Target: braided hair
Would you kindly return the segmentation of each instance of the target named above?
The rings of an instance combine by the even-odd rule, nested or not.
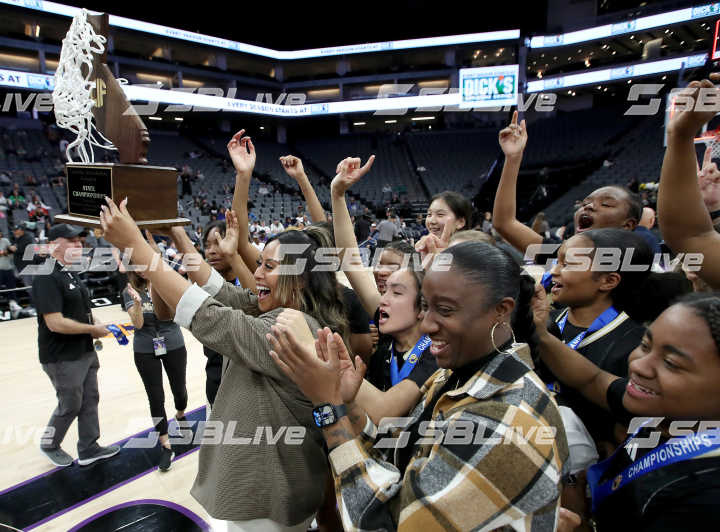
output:
[[[710,293],[692,293],[681,298],[676,302],[693,310],[695,314],[706,322],[709,328],[717,349],[720,351],[720,292],[712,292]]]

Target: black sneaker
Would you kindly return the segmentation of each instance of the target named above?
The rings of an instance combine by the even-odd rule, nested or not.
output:
[[[184,438],[192,437],[192,429],[193,421],[188,421],[185,416],[181,417],[175,417],[176,425],[176,429],[174,434],[178,435]]]
[[[161,455],[159,463],[159,470],[164,472],[169,470],[171,466],[171,462],[175,455],[171,448],[166,447],[161,445]]]
[[[97,450],[91,455],[78,459],[78,464],[82,466],[89,465],[97,461],[109,458],[119,453],[121,446],[113,445],[105,447],[98,446]]]
[[[73,459],[70,455],[58,447],[57,449],[47,449],[41,448],[41,450],[48,458],[54,465],[61,467],[66,467],[72,465]]]

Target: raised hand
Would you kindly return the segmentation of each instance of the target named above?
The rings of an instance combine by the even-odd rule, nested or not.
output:
[[[238,175],[242,177],[250,178],[256,162],[256,154],[255,149],[250,137],[244,137],[245,130],[243,128],[233,136],[227,145],[228,152]]]
[[[707,145],[703,160],[703,166],[698,173],[698,182],[701,194],[706,207],[710,211],[714,211],[720,208],[720,172],[716,163],[712,162],[712,149]]]
[[[217,228],[213,229],[220,253],[226,257],[232,257],[237,254],[239,235],[239,222],[236,214],[234,210],[226,210],[226,230],[224,238],[221,236]]]
[[[520,156],[524,151],[527,141],[526,121],[522,120],[518,125],[518,113],[516,109],[513,114],[511,122],[509,126],[500,131],[499,136],[499,144],[506,157]]]
[[[127,210],[127,197],[122,201],[119,207],[110,198],[106,197],[107,206],[101,206],[100,220],[104,238],[113,245],[121,250],[133,247],[139,243],[144,242],[144,239],[137,225]]]
[[[128,283],[127,288],[128,293],[133,300],[137,305],[142,305],[142,301],[141,297],[137,291],[132,287],[133,286],[129,284]]]
[[[289,176],[295,180],[301,179],[306,176],[302,162],[299,158],[292,155],[288,155],[279,158],[280,161],[284,169]]]
[[[331,190],[337,194],[343,194],[353,185],[357,182],[369,171],[373,164],[375,159],[375,155],[371,155],[365,164],[361,166],[361,158],[347,158],[338,163],[336,170],[336,175],[331,184]]]
[[[704,124],[710,121],[717,114],[716,103],[720,97],[720,88],[714,85],[713,81],[720,80],[720,74],[712,73],[710,78],[692,82],[682,91],[677,96],[676,101],[683,104],[676,106],[678,110],[670,119],[668,126],[668,134],[676,135],[687,138],[693,138]],[[706,104],[701,106],[695,105],[698,101]],[[703,109],[712,108],[709,110],[697,110],[698,106]],[[716,104],[708,106],[708,103]]]

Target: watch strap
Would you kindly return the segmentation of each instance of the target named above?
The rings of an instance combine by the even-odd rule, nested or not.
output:
[[[348,412],[347,407],[344,403],[339,405],[332,405],[333,408],[336,416],[336,422],[340,420],[340,418],[341,418],[348,415]]]

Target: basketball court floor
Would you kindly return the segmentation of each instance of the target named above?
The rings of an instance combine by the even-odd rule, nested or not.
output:
[[[39,444],[45,425],[56,405],[55,392],[38,359],[36,317],[0,323],[0,403],[2,410],[0,431],[0,532],[7,530],[72,531],[209,530],[209,516],[189,493],[197,472],[198,448],[186,432],[183,440],[191,443],[174,446],[176,457],[170,470],[164,473],[157,469],[158,450],[147,437],[152,426],[147,397],[133,360],[132,332],[128,331],[129,345],[120,346],[112,335],[102,339],[103,349],[98,352],[100,367],[98,375],[100,395],[99,412],[102,445],[119,444],[124,448],[115,457],[84,467],[75,464],[66,468],[57,468],[39,451]],[[188,355],[187,373],[188,401],[187,418],[197,422],[205,419],[205,357],[200,343],[183,329]],[[93,309],[94,315],[104,322],[130,326],[129,316],[117,305]],[[77,425],[75,421],[63,442],[63,449],[77,459]],[[170,420],[175,412],[169,385],[165,376],[166,412]],[[178,434],[176,424],[171,421],[170,434]]]

